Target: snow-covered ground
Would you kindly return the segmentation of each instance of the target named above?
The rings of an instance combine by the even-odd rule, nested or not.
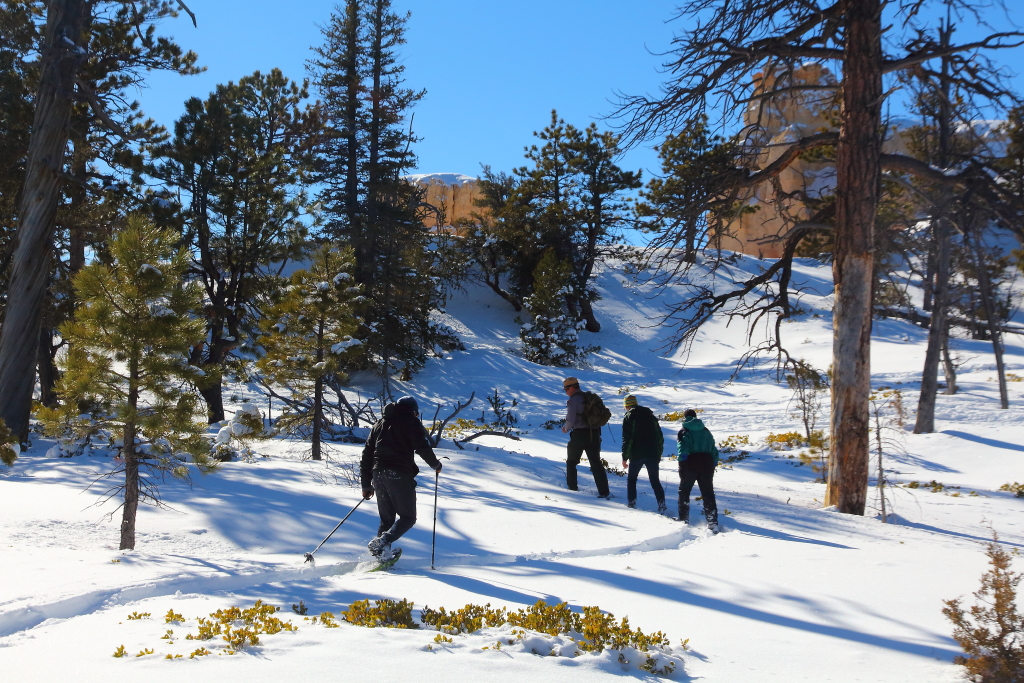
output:
[[[1024,546],[1024,501],[998,487],[1024,478],[1024,382],[1010,383],[1011,410],[999,411],[991,351],[984,342],[957,341],[964,361],[958,395],[939,397],[937,434],[899,434],[905,454],[888,454],[884,466],[895,483],[940,481],[947,489],[892,488],[897,524],[884,524],[877,516],[851,517],[821,509],[824,487],[793,454],[765,449],[767,434],[797,430],[788,389],[755,372],[727,382],[743,347],[742,329],[715,322],[703,333],[686,362],[654,352],[667,332],[648,321],[661,302],[610,268],[599,276],[602,331],[587,340],[602,347],[588,369],[573,371],[587,388],[601,393],[618,418],[627,389],[660,414],[695,406],[719,441],[732,434],[749,436],[751,457],[719,469],[716,480],[724,533],[711,537],[701,523],[688,528],[656,512],[654,498],[642,475],[638,510],[626,509],[625,478],[610,476],[614,500],[598,500],[587,468],[581,467],[579,493],[564,490],[564,435],[541,424],[562,415],[561,370],[534,366],[509,351],[519,345],[513,311],[490,292],[473,288],[450,303],[446,320],[463,338],[467,349],[433,362],[403,390],[418,397],[422,408],[490,393],[518,399],[522,442],[486,437],[463,450],[443,441],[437,525],[436,570],[430,569],[433,476],[420,475],[419,524],[401,541],[404,557],[390,573],[370,573],[365,544],[378,526],[374,503],[363,504],[309,565],[302,558],[360,498],[322,465],[302,460],[307,444],[282,438],[256,445],[267,458],[226,464],[191,487],[168,481],[161,490],[172,510],[140,510],[137,551],[120,553],[114,503],[94,508],[104,487],[85,488],[112,466],[106,455],[47,458],[50,442],[42,438],[0,477],[0,670],[5,681],[103,681],[126,675],[147,680],[279,681],[284,675],[336,679],[532,680],[554,681],[652,678],[633,661],[623,665],[612,654],[572,656],[555,638],[545,642],[557,656],[536,656],[537,643],[492,647],[507,627],[435,645],[435,631],[316,625],[289,609],[302,599],[311,615],[340,611],[358,599],[408,599],[420,607],[457,608],[469,603],[516,608],[540,601],[599,606],[645,631],[665,631],[684,664],[672,680],[743,681],[960,681],[956,644],[941,613],[942,600],[976,591],[991,525],[1009,547]],[[298,630],[263,636],[260,645],[226,657],[224,642],[186,640],[212,611],[232,606],[250,607],[257,598],[278,606]],[[914,408],[926,333],[908,323],[876,322],[872,362],[877,386],[899,388]],[[790,348],[819,368],[828,367],[831,342],[827,271],[807,262],[799,272],[815,290],[799,319],[784,326]],[[1008,338],[1009,371],[1024,371],[1023,342]],[[603,443],[609,463],[618,465],[618,428],[614,422]],[[675,463],[666,458],[661,469],[672,509],[676,483]],[[336,445],[335,459],[354,458],[360,447]],[[256,395],[241,385],[225,392],[241,401]],[[164,623],[168,609],[184,616],[184,623]],[[202,645],[214,655],[188,659]],[[756,268],[757,261],[743,258],[736,268]],[[466,413],[476,418],[483,404],[478,400]],[[111,656],[123,644],[127,658]]]

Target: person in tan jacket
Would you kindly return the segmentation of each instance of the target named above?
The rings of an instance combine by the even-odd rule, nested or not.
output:
[[[598,497],[604,499],[611,498],[606,472],[601,459],[601,430],[591,428],[584,417],[584,397],[577,377],[568,377],[563,382],[563,388],[568,396],[566,416],[562,431],[569,434],[569,441],[567,446],[566,479],[568,490],[578,491],[577,466],[580,462],[583,454],[586,453],[598,492]]]

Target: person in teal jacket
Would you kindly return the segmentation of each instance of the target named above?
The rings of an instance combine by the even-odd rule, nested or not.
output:
[[[719,530],[717,506],[713,485],[714,472],[719,460],[719,454],[714,437],[691,408],[684,412],[683,428],[678,433],[677,451],[680,477],[678,506],[679,512],[679,521],[689,524],[689,499],[694,483],[698,485],[702,498],[704,513],[710,531],[717,534]]]
[[[627,411],[622,424],[622,464],[624,469],[628,469],[627,488],[628,507],[635,508],[637,496],[636,484],[640,470],[645,467],[658,504],[658,513],[667,512],[664,490],[661,484],[659,471],[664,445],[664,436],[657,418],[650,409],[639,405],[635,395],[626,395],[623,405]]]

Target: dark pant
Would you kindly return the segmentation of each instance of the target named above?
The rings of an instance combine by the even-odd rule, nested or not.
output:
[[[381,536],[389,543],[393,543],[416,524],[416,477],[393,470],[386,469],[373,471],[373,483],[380,520],[377,536]]]
[[[694,483],[698,484],[702,499],[705,517],[709,524],[713,523],[717,524],[718,517],[716,500],[713,485],[713,479],[715,468],[715,463],[712,455],[708,453],[691,453],[685,461],[681,461],[679,467],[680,482],[679,487],[679,516],[681,521],[688,522],[689,514],[689,499]]]
[[[646,467],[651,486],[653,490],[659,506],[663,505],[665,501],[665,496],[663,488],[660,482],[660,459],[658,460],[630,460],[628,464],[627,493],[628,503],[635,503],[637,496],[636,486],[638,476],[641,470]]]
[[[600,454],[601,440],[600,429],[575,429],[570,432],[570,438],[567,446],[566,479],[568,490],[578,491],[577,474],[577,467],[584,452],[586,453],[599,495],[608,495],[609,491],[607,476]]]

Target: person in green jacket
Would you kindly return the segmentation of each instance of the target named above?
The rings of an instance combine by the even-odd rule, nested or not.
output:
[[[657,418],[650,409],[639,405],[635,395],[626,395],[624,402],[626,412],[622,425],[622,464],[624,469],[628,469],[627,489],[628,507],[635,508],[637,495],[636,484],[640,470],[646,467],[651,485],[658,503],[658,512],[663,513],[667,511],[664,491],[660,481],[659,469],[664,447],[664,436]]]
[[[719,460],[719,454],[714,438],[692,408],[684,412],[683,428],[678,432],[677,452],[679,461],[679,521],[689,524],[689,499],[694,483],[698,484],[702,499],[705,517],[709,528],[716,535],[719,531],[717,506],[713,485],[713,476]]]

